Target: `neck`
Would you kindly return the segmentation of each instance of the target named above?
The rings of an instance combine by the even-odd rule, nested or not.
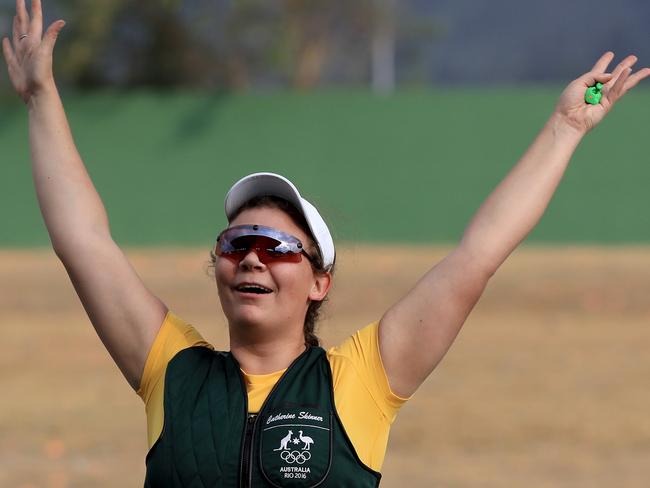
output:
[[[284,334],[273,333],[264,335],[247,333],[240,328],[230,326],[230,350],[244,372],[248,374],[268,374],[285,369],[306,349],[302,329],[298,329],[298,333]]]

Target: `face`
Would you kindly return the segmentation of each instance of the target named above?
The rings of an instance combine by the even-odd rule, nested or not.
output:
[[[282,261],[263,263],[254,250],[238,261],[227,257],[217,256],[215,264],[215,277],[222,307],[232,330],[241,327],[254,327],[261,330],[277,331],[277,328],[294,327],[301,331],[308,305],[311,300],[322,300],[329,290],[331,279],[329,273],[315,273],[308,259],[304,255],[299,262],[290,262]],[[244,210],[230,223],[230,227],[241,225],[260,225],[271,227],[299,238],[311,256],[315,256],[317,252],[307,235],[293,221],[286,213],[276,208],[261,207]],[[242,284],[256,284],[268,289],[269,293],[252,293],[239,290]]]

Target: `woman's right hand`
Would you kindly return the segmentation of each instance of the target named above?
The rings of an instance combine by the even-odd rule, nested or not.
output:
[[[54,83],[52,68],[52,53],[58,34],[65,24],[64,20],[58,20],[52,23],[43,36],[42,30],[43,26],[41,0],[32,0],[32,7],[31,18],[27,11],[24,0],[16,0],[16,15],[13,21],[13,32],[12,41],[5,37],[2,41],[3,52],[8,69],[9,76],[14,88],[23,101],[27,104],[33,96]]]

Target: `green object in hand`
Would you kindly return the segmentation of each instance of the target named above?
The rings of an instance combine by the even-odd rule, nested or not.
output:
[[[587,88],[584,98],[586,103],[592,104],[594,105],[599,104],[602,97],[602,91],[603,83],[598,82],[593,86]]]

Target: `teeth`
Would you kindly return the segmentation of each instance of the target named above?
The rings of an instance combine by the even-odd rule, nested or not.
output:
[[[271,293],[271,290],[268,289],[264,287],[256,285],[242,285],[238,287],[237,288],[238,291],[249,292],[263,294],[267,293]]]

